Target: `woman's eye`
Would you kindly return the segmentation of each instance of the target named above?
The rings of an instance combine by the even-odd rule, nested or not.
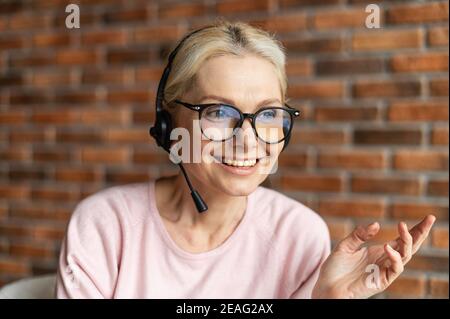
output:
[[[261,116],[262,116],[263,119],[267,120],[274,119],[276,116],[276,111],[274,110],[267,110],[263,112]]]
[[[210,110],[212,111],[208,112],[208,116],[211,117],[219,119],[225,117],[225,115],[226,115],[224,111],[220,109],[215,109],[217,110]]]

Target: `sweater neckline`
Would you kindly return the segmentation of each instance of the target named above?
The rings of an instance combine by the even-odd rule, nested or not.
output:
[[[159,232],[169,249],[181,257],[194,260],[203,259],[219,255],[237,241],[238,241],[247,225],[249,221],[253,203],[253,192],[247,196],[247,205],[243,217],[230,236],[225,241],[215,248],[206,252],[196,253],[189,252],[183,249],[173,240],[165,226],[156,204],[155,195],[155,180],[151,180],[148,185],[148,196],[150,208],[150,212],[154,217],[153,219]]]

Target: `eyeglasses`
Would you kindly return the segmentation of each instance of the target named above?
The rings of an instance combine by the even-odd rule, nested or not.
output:
[[[242,126],[245,119],[249,118],[256,136],[264,142],[268,144],[274,144],[279,143],[286,139],[290,134],[293,126],[293,118],[300,116],[300,111],[285,104],[286,107],[265,107],[260,109],[255,113],[242,113],[239,109],[234,106],[221,103],[197,104],[192,104],[175,99],[176,103],[198,112],[201,131],[205,137],[213,141],[224,141],[233,137]]]

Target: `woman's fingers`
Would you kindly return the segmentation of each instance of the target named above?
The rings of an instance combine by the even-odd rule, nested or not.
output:
[[[390,262],[390,266],[388,267],[386,271],[386,275],[387,285],[391,283],[402,273],[404,269],[404,265],[400,253],[394,249],[388,244],[384,244],[384,249],[388,257]]]
[[[428,235],[430,230],[436,219],[434,215],[427,215],[423,220],[414,226],[409,232],[411,235],[413,240],[412,249],[412,256],[416,253]],[[401,235],[397,238],[389,242],[390,246],[399,251],[399,247],[402,242]]]
[[[412,254],[415,254],[418,250],[424,241],[427,237],[436,219],[436,217],[432,215],[428,215],[419,223],[413,227],[410,231],[410,233],[413,239]]]
[[[349,235],[337,244],[336,248],[337,251],[343,251],[351,253],[357,251],[363,243],[372,238],[379,231],[380,227],[378,223],[374,222],[375,223],[370,224],[365,227],[363,226],[359,226],[354,229],[350,235]]]
[[[398,250],[402,258],[403,263],[404,265],[411,259],[412,253],[413,240],[412,236],[409,232],[407,226],[404,222],[400,222],[398,225],[398,231],[400,235],[399,249]]]

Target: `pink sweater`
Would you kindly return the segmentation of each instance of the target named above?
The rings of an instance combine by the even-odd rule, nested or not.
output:
[[[261,186],[248,196],[248,204],[244,217],[231,235],[219,247],[203,253],[191,253],[180,248],[172,239],[166,229],[155,204],[154,181],[110,187],[83,199],[77,206],[72,215],[61,247],[56,288],[56,298],[180,298],[184,299],[203,298],[309,298],[319,273],[320,265],[330,253],[330,243],[328,229],[321,217],[302,204],[278,192]]]

